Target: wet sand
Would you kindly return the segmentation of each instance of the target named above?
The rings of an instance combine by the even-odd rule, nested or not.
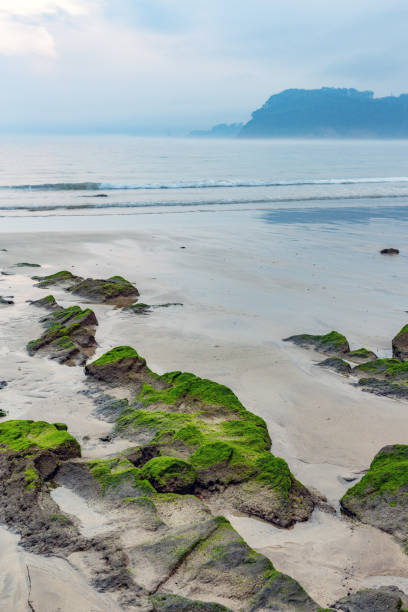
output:
[[[321,492],[334,507],[349,485],[343,478],[358,477],[383,445],[406,442],[408,412],[404,403],[361,392],[348,380],[314,366],[321,356],[283,343],[282,338],[298,332],[324,333],[334,328],[346,334],[353,348],[364,346],[389,356],[391,338],[405,322],[406,257],[387,259],[377,254],[380,246],[403,237],[405,228],[373,223],[371,228],[350,225],[345,228],[307,228],[295,225],[268,226],[249,213],[219,214],[202,213],[177,219],[164,215],[128,221],[124,230],[122,218],[103,231],[20,233],[0,233],[0,267],[15,275],[0,277],[0,295],[14,295],[16,305],[0,309],[0,353],[1,377],[9,383],[0,396],[9,418],[27,418],[66,422],[71,433],[81,442],[84,457],[106,456],[129,445],[124,441],[103,444],[97,439],[112,427],[91,415],[95,405],[85,394],[83,369],[65,367],[39,357],[29,357],[24,348],[28,340],[38,337],[40,311],[25,302],[47,295],[35,287],[29,276],[69,269],[80,275],[105,278],[117,273],[135,282],[145,303],[183,302],[184,306],[157,309],[147,316],[128,315],[109,306],[96,306],[98,354],[123,343],[133,345],[155,371],[186,370],[230,386],[248,409],[266,419],[272,439],[272,452],[285,458],[297,479]],[[367,584],[385,583],[388,576],[401,585],[408,579],[408,559],[390,536],[337,515],[332,516],[316,511],[311,521],[285,532],[258,520],[237,516],[227,516],[250,545],[270,558],[277,568],[295,577],[321,605],[328,605],[349,591]],[[0,601],[5,609],[26,610],[27,577],[16,537],[1,529],[0,539],[15,560],[11,578],[0,578]],[[86,524],[87,511],[71,498],[62,500]],[[64,306],[74,303],[69,293],[52,289],[57,301]],[[91,590],[85,597],[99,597],[96,610],[104,610],[110,601]],[[12,267],[18,260],[41,263],[42,269]],[[34,591],[39,595],[44,568],[36,573]],[[59,606],[63,612],[71,610],[68,596]]]

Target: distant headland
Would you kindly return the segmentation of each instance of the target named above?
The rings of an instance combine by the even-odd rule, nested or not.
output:
[[[347,89],[323,87],[319,89],[308,90],[300,89],[289,89],[270,97],[262,107],[253,112],[250,120],[244,124],[220,124],[207,131],[192,131],[189,136],[224,138],[277,138],[281,137],[328,138],[344,137],[349,138],[408,138],[408,94],[379,98],[375,98],[373,91],[359,91],[355,89]]]

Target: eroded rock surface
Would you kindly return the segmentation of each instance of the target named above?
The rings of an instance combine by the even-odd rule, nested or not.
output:
[[[393,357],[402,361],[408,360],[408,325],[405,325],[392,340]]]
[[[337,357],[331,357],[315,365],[332,370],[340,374],[347,376],[351,374],[352,369],[350,365],[345,361]]]

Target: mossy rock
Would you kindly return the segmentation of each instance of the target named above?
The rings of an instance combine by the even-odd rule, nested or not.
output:
[[[122,311],[135,314],[143,315],[151,313],[152,309],[152,308],[149,304],[141,303],[135,303],[137,304],[133,304],[123,307]]]
[[[36,286],[42,288],[47,288],[48,286],[61,284],[65,286],[73,284],[83,279],[79,277],[74,275],[70,272],[66,270],[64,270],[53,274],[44,276],[33,276],[32,279],[38,281]]]
[[[58,429],[55,425],[43,421],[21,420],[11,420],[0,423],[0,451],[15,451],[25,454],[35,452],[36,450],[49,450],[65,458],[80,457],[80,447],[77,441],[65,430]]]
[[[317,366],[329,369],[333,371],[342,375],[346,376],[350,375],[352,370],[350,365],[342,359],[337,357],[330,357],[323,361],[316,364]]]
[[[368,588],[360,590],[354,593],[350,594],[333,604],[336,610],[340,609],[346,612],[405,612],[408,608],[408,598],[403,591],[394,586],[385,586],[377,588]]]
[[[127,302],[136,301],[139,295],[139,291],[131,282],[120,276],[113,276],[107,279],[95,279],[89,278],[80,280],[67,289],[74,294],[89,298],[97,302],[115,303],[120,304],[122,298]]]
[[[291,336],[283,340],[286,341],[291,342],[299,346],[309,348],[313,348],[318,351],[330,356],[341,356],[350,352],[350,347],[346,337],[338,332],[336,331],[332,331],[324,335],[317,335],[303,334]]]
[[[369,377],[367,378],[360,378],[358,383],[363,391],[372,393],[379,396],[397,399],[408,399],[408,387],[404,379],[402,380],[400,385],[398,382],[391,382],[388,380],[380,380],[377,378]]]
[[[30,302],[32,306],[40,307],[44,308],[48,310],[62,310],[62,307],[58,305],[53,295],[49,295],[45,297],[37,300],[35,300]]]
[[[362,364],[373,361],[377,359],[377,355],[372,351],[364,348],[360,348],[352,351],[344,355],[344,358],[354,363]]]
[[[376,378],[380,380],[388,380],[393,382],[398,381],[408,381],[408,362],[401,362],[400,360],[393,358],[387,358],[383,359],[379,359],[356,366],[352,372],[359,376],[364,377]]]
[[[138,354],[136,350],[128,346],[119,346],[105,353],[100,357],[85,367],[85,374],[94,378],[105,382],[109,384],[122,385],[127,385],[132,384],[141,385],[159,378],[158,375],[154,374],[146,365],[146,360]]]
[[[384,447],[374,458],[368,471],[358,483],[348,490],[341,500],[341,506],[344,512],[394,535],[402,542],[408,542],[408,445],[398,444]]]
[[[141,472],[143,477],[149,481],[158,492],[170,492],[179,493],[188,492],[192,490],[197,478],[197,474],[195,468],[189,463],[183,460],[172,457],[160,456],[152,459],[144,465]]]

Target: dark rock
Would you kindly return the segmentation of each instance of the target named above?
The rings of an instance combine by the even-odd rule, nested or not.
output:
[[[335,330],[324,335],[318,335],[302,334],[289,337],[284,339],[284,341],[288,341],[302,347],[311,348],[330,356],[342,356],[350,352],[350,347],[346,337]]]
[[[138,303],[126,306],[122,309],[122,310],[126,312],[130,312],[130,313],[143,315],[148,314],[150,313],[152,308],[150,305],[142,303]]]
[[[17,267],[41,267],[41,265],[39,264],[24,262],[20,262],[14,265]]]
[[[372,393],[380,396],[398,399],[408,399],[408,389],[406,386],[384,380],[379,380],[375,378],[361,378],[358,383],[363,391]]]
[[[331,606],[337,610],[342,610],[342,612],[397,612],[402,611],[402,607],[406,608],[408,605],[408,599],[404,592],[394,586],[385,586],[377,588],[369,588],[361,590],[342,599]]]
[[[338,373],[346,376],[350,375],[352,370],[350,365],[345,361],[339,358],[335,357],[331,357],[315,365],[330,369]]]
[[[45,297],[37,300],[31,301],[30,302],[31,305],[44,308],[48,310],[56,311],[57,310],[63,310],[63,308],[59,305],[57,303],[53,295],[49,295]]]
[[[405,325],[392,340],[393,357],[402,361],[408,360],[408,325]]]
[[[368,471],[358,483],[348,490],[341,500],[341,508],[347,514],[357,518],[364,523],[372,525],[386,532],[394,535],[402,544],[406,545],[408,538],[408,507],[407,503],[408,487],[408,445],[397,445],[385,446],[374,458]]]
[[[4,381],[0,381],[0,390],[4,388],[8,385],[8,382],[3,380]]]
[[[5,410],[1,409],[0,410],[0,418],[2,418],[6,416],[7,416],[7,412]]]
[[[15,303],[11,298],[10,296],[0,296],[0,304],[8,305],[12,305]]]
[[[264,612],[270,610],[276,610],[288,612],[292,611],[305,612],[317,611],[318,607],[315,603],[294,579],[284,574],[279,574],[270,579],[264,587],[254,598],[251,606],[248,612]]]
[[[399,254],[400,251],[398,249],[392,248],[385,248],[381,250],[380,253],[384,255],[395,255]]]

